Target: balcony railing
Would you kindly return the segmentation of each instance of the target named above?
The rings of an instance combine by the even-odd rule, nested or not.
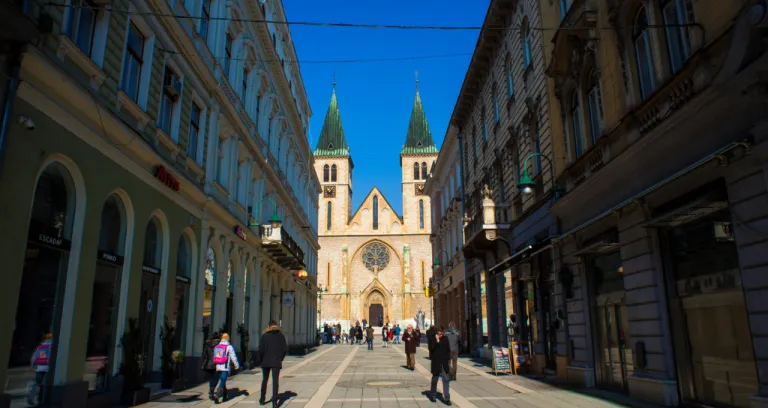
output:
[[[261,231],[262,247],[278,264],[287,269],[297,269],[305,267],[305,254],[298,244],[284,228],[276,229],[269,225],[260,226]]]

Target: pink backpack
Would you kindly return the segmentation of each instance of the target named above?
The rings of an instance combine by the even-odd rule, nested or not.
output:
[[[225,364],[229,362],[229,357],[227,351],[228,346],[224,344],[219,344],[214,348],[213,355],[213,362],[216,364]]]
[[[40,344],[35,351],[34,364],[40,366],[45,365],[49,365],[49,358],[51,350],[51,344]]]

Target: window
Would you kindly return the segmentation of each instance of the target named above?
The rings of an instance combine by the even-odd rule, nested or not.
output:
[[[494,107],[494,124],[498,124],[500,119],[499,111],[499,107],[496,88],[497,88],[497,83],[494,81],[492,84],[492,95]]]
[[[223,67],[223,71],[224,76],[229,77],[230,73],[230,66],[232,58],[232,53],[233,39],[230,33],[228,32],[226,33],[225,52],[225,57]]]
[[[419,200],[419,221],[420,229],[424,229],[425,222],[424,217],[424,202],[423,200]]]
[[[332,204],[329,200],[327,203],[327,230],[331,230],[332,224]]]
[[[524,61],[524,67],[527,68],[529,67],[532,61],[532,49],[530,31],[529,24],[527,20],[526,20],[523,27],[522,40],[522,49]]]
[[[138,102],[139,90],[140,85],[144,54],[145,37],[134,23],[130,22],[129,24],[126,49],[126,54],[124,59],[122,76],[121,81],[121,88],[134,102]]]
[[[216,150],[217,157],[216,180],[220,185],[225,186],[226,179],[225,162],[225,148],[226,142],[224,138],[220,137],[219,136],[217,144],[217,152]]]
[[[190,123],[188,139],[188,156],[196,160],[197,156],[198,142],[200,134],[201,122],[201,110],[195,102],[192,105],[190,116]]]
[[[592,70],[589,75],[588,102],[588,110],[591,135],[593,144],[600,138],[601,134],[602,119],[603,115],[602,110],[601,92],[600,88],[599,79],[595,70]]]
[[[422,162],[421,167],[421,178],[422,180],[426,180],[427,178],[427,166],[426,162]]]
[[[575,145],[575,153],[576,157],[582,156],[583,151],[583,142],[581,128],[581,113],[579,101],[578,92],[574,91],[571,101],[571,116],[573,136]]]
[[[421,263],[421,278],[422,286],[426,286],[427,282],[426,276],[426,272],[425,261],[422,260]]]
[[[211,14],[211,0],[202,0],[202,7],[201,16],[198,33],[205,43],[207,41],[208,33],[209,29]]]
[[[243,106],[245,106],[246,99],[248,86],[248,79],[249,73],[247,67],[243,66],[243,74],[241,88],[241,99],[243,103]]]
[[[572,0],[559,0],[560,11],[561,17],[561,21],[565,17],[567,13],[570,6],[570,4]]]
[[[416,162],[413,164],[414,180],[419,180],[420,176],[419,168],[419,164],[420,163]]]
[[[331,287],[331,264],[329,261],[327,264],[327,268],[326,285],[326,289],[330,289]]]
[[[514,96],[514,85],[512,68],[511,59],[511,58],[508,54],[507,58],[506,67],[507,87],[508,91],[508,95],[510,98]]]
[[[325,182],[329,182],[329,169],[330,169],[329,165],[325,164],[323,168],[323,181]]]
[[[488,134],[487,129],[486,114],[485,105],[482,105],[481,110],[482,129],[483,135],[483,141],[486,142],[488,141]]]
[[[373,199],[373,228],[374,230],[378,230],[378,215],[379,211],[378,204],[378,196],[374,196]]]
[[[166,134],[173,137],[171,130],[176,102],[177,102],[180,91],[180,82],[172,70],[166,67],[164,75],[164,80],[161,95],[161,99],[159,119],[158,125]]]
[[[88,0],[78,0],[73,2],[70,13],[69,21],[66,34],[87,57],[92,57],[93,47],[95,36],[97,16],[100,11],[97,5]]]
[[[534,157],[535,163],[535,170],[537,175],[542,173],[541,139],[537,127],[534,133],[534,151],[537,155]]]
[[[337,165],[335,164],[334,163],[331,167],[331,182],[337,182]]]
[[[473,149],[475,161],[476,163],[478,159],[478,145],[480,141],[480,139],[477,134],[476,129],[473,133],[474,144],[473,145]]]
[[[667,0],[662,2],[662,11],[664,20],[667,44],[669,54],[670,68],[672,73],[677,72],[684,64],[690,55],[690,37],[688,27],[681,26],[688,23],[690,10],[687,6],[687,0]]]
[[[650,35],[648,27],[648,21],[645,9],[641,7],[635,19],[634,45],[635,49],[637,76],[638,75],[641,97],[644,100],[649,97],[655,87],[655,74],[653,66],[652,52]]]

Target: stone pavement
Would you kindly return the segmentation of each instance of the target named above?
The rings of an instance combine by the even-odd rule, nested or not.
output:
[[[429,363],[425,344],[417,354],[417,369],[412,372],[405,369],[405,357],[402,344],[384,348],[378,343],[374,351],[368,351],[366,346],[338,345],[323,345],[307,356],[287,357],[281,374],[280,395],[281,406],[314,408],[383,407],[424,407],[443,406],[442,402],[431,403],[423,393],[429,389]],[[576,408],[642,406],[638,404],[625,405],[575,390],[569,390],[519,376],[506,375],[494,376],[489,367],[474,362],[467,358],[460,358],[458,380],[450,383],[451,400],[454,406],[463,408],[488,407]],[[256,369],[231,378],[229,384],[231,400],[215,405],[207,399],[207,384],[171,395],[141,406],[145,408],[218,407],[258,407],[261,370]],[[271,399],[271,384],[267,392],[267,401]],[[438,383],[438,392],[443,388]]]

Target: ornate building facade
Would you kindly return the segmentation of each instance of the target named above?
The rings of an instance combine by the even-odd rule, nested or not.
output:
[[[431,201],[424,189],[424,183],[437,156],[437,152],[417,89],[404,147],[401,152],[403,215],[398,215],[378,188],[373,187],[359,207],[352,212],[352,171],[354,167],[351,152],[344,133],[335,88],[315,152],[315,169],[323,186],[320,198],[319,225],[318,283],[323,292],[318,304],[321,322],[335,323],[340,321],[344,329],[366,318],[371,324],[412,322],[419,310],[425,313],[428,321],[433,320],[429,302],[424,292],[432,276],[431,223]]]

